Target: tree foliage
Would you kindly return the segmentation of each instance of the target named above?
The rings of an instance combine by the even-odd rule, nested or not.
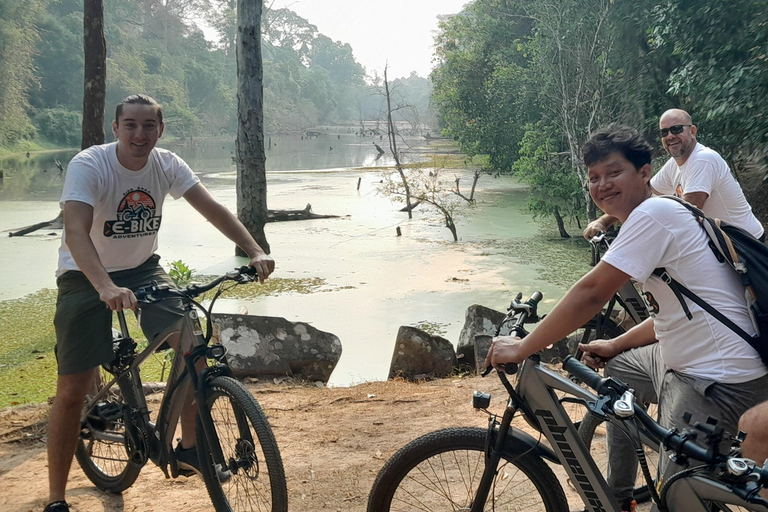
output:
[[[444,133],[454,138],[467,154],[487,154],[490,168],[495,172],[514,173],[531,184],[531,206],[536,213],[569,216],[576,204],[587,208],[582,214],[591,219],[595,212],[587,188],[580,147],[595,129],[612,121],[630,123],[654,139],[659,114],[672,107],[688,109],[700,129],[701,138],[738,166],[740,160],[763,158],[768,148],[768,117],[760,108],[768,99],[768,5],[762,0],[739,0],[730,3],[690,0],[619,2],[612,0],[474,0],[459,13],[443,21],[435,41],[437,66],[432,75],[435,102]]]
[[[165,107],[168,135],[183,137],[228,133],[237,131],[236,104],[237,71],[234,48],[236,33],[236,0],[110,0],[104,3],[107,47],[107,105],[111,108],[127,95],[142,92],[152,95]],[[72,139],[64,134],[56,134],[50,127],[71,126],[69,113],[82,111],[83,101],[83,0],[0,0],[0,99],[0,145],[39,134],[56,143]],[[365,70],[357,61],[350,46],[321,34],[315,26],[288,9],[264,10],[263,31],[265,102],[265,129],[268,133],[297,132],[322,124],[357,122],[361,112],[367,117],[375,115],[381,104],[367,101],[370,91],[365,79]],[[204,17],[214,29],[219,40],[209,42],[195,21]],[[63,119],[44,127],[39,123],[51,122],[51,115],[64,115]],[[111,112],[108,113],[104,128],[110,134]]]
[[[32,137],[35,132],[27,113],[29,107],[28,90],[37,84],[32,65],[38,39],[38,32],[34,23],[36,15],[41,11],[42,5],[39,0],[0,0],[0,11],[4,15],[0,19],[0,79],[0,144],[6,144]]]

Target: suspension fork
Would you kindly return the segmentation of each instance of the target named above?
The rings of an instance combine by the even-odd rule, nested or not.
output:
[[[212,416],[207,404],[209,385],[211,379],[222,372],[221,368],[207,366],[198,373],[195,365],[198,360],[206,357],[208,345],[199,345],[184,356],[187,370],[192,378],[195,399],[197,403],[198,413],[205,438],[213,461],[219,472],[226,468],[227,462],[224,457],[214,425]]]
[[[487,439],[486,443],[485,464],[484,470],[476,493],[469,512],[483,512],[487,500],[494,480],[497,474],[497,468],[502,456],[506,440],[512,421],[517,410],[513,400],[510,399],[503,415],[500,423],[496,421],[496,416],[492,416],[489,420],[489,425]],[[494,440],[494,430],[496,436]]]

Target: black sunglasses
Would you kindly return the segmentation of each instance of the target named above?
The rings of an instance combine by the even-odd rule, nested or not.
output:
[[[683,132],[685,127],[689,127],[693,125],[687,124],[683,125],[682,123],[678,125],[674,125],[668,128],[663,128],[659,130],[659,134],[661,138],[665,138],[670,132],[674,135],[678,135]]]

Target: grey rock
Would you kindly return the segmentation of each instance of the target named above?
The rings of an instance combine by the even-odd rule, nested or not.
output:
[[[460,334],[456,351],[459,359],[459,368],[472,371],[478,369],[482,365],[490,345],[490,339],[496,334],[496,327],[503,319],[506,314],[481,305],[472,305],[467,310],[465,316],[465,323]],[[476,350],[476,341],[479,337],[483,337],[484,344]],[[501,335],[509,333],[509,329],[503,329]]]
[[[389,378],[398,376],[408,380],[419,380],[444,377],[452,374],[457,362],[455,351],[452,344],[444,338],[437,336],[433,336],[419,329],[408,326],[401,326],[398,332],[390,369]]]
[[[291,322],[283,318],[235,314],[213,314],[214,335],[228,350],[227,358],[232,371],[238,378],[253,377],[275,377],[288,376],[313,381],[327,382],[341,355],[342,347],[340,340],[333,334],[321,331],[310,325],[300,322]]]

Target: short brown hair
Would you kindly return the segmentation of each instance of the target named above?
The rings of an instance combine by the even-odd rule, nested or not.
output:
[[[638,131],[627,125],[612,123],[595,132],[582,148],[583,160],[587,167],[605,159],[612,153],[617,152],[633,164],[638,170],[645,165],[651,163],[652,152],[653,148]]]
[[[163,111],[161,105],[153,98],[147,95],[141,94],[135,94],[129,96],[124,99],[116,106],[115,117],[115,122],[119,125],[119,119],[122,114],[124,105],[130,104],[147,105],[154,107],[160,123],[163,123]]]

